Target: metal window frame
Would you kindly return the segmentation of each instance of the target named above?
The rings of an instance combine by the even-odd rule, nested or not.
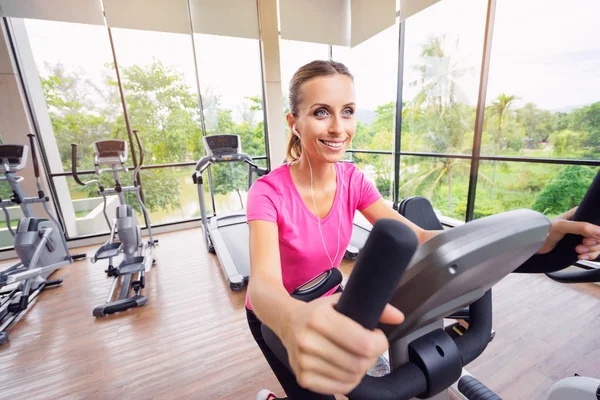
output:
[[[399,188],[401,156],[465,159],[472,161],[469,179],[469,189],[465,222],[473,219],[478,172],[481,161],[496,161],[564,165],[574,165],[600,167],[600,160],[560,159],[490,155],[481,155],[481,145],[485,107],[485,101],[489,72],[494,23],[497,0],[488,0],[479,87],[479,92],[472,149],[471,154],[454,154],[402,151],[401,143],[402,135],[402,103],[405,54],[406,21],[399,21],[397,86],[396,109],[393,151],[348,149],[347,153],[390,155],[394,157],[394,171],[393,204],[396,209],[400,200]],[[40,140],[40,149],[41,159],[44,165],[44,173],[50,190],[50,194],[60,223],[65,226],[62,209],[57,197],[53,178],[71,176],[71,173],[51,173],[39,127],[22,70],[21,63],[9,18],[2,17],[11,49],[16,61],[16,66],[29,115],[35,132]],[[107,29],[120,92],[120,98],[125,116],[130,144],[133,143],[124,93],[118,67],[118,62],[110,28],[105,24]],[[201,135],[206,136],[205,118],[197,60],[197,54],[193,34],[192,23],[190,15],[190,33],[192,40],[192,52],[195,64],[198,96],[198,105],[201,116]],[[265,122],[263,134],[266,154],[253,158],[257,160],[265,159],[269,165],[268,128],[266,122],[266,113],[265,94],[263,89],[262,97]],[[195,162],[184,162],[148,165],[142,166],[141,170],[164,168],[194,166]],[[174,222],[152,225],[158,227],[178,224],[200,220],[198,217]],[[72,241],[104,234],[88,236],[79,236],[66,239]],[[137,163],[137,158],[132,145],[132,159],[135,167]],[[261,46],[259,44],[259,55],[262,63],[264,56]],[[78,171],[82,175],[95,173],[91,170]],[[332,58],[332,46],[329,46],[329,57]],[[264,79],[264,71],[261,70],[261,79]],[[187,0],[188,13],[191,4]]]
[[[104,234],[70,237],[67,231],[62,208],[59,200],[56,195],[57,191],[54,182],[55,178],[72,176],[70,172],[58,173],[52,173],[49,164],[47,155],[40,132],[39,124],[31,102],[31,98],[25,78],[22,72],[21,61],[9,17],[1,17],[5,28],[11,52],[14,58],[29,117],[40,144],[40,158],[44,166],[43,170],[49,189],[49,194],[55,207],[58,220],[64,230],[67,241],[71,241],[103,236]],[[111,29],[104,19],[107,32],[116,75],[122,109],[125,120],[127,136],[131,149],[133,165],[132,169],[138,165],[137,155],[135,149],[125,95]],[[196,73],[198,104],[201,120],[201,129],[203,137],[207,135],[205,124],[205,119],[199,72],[198,73],[197,55],[191,18],[190,14],[190,34],[192,42],[192,51]],[[179,162],[174,163],[147,165],[142,166],[141,170],[164,168],[193,166],[197,162]],[[267,122],[265,117],[263,136],[266,155],[251,157],[255,160],[266,160],[269,168],[269,151]],[[152,224],[152,227],[160,227],[200,220],[198,217],[174,222],[159,224]],[[265,93],[261,92],[263,107],[263,116],[266,116]],[[78,175],[95,174],[93,170],[78,171]],[[259,44],[259,56],[262,64],[264,56],[261,46]],[[144,198],[143,184],[140,177],[140,195]],[[209,183],[212,190],[212,181],[209,168]],[[14,247],[7,247],[0,252],[12,250]],[[144,217],[145,224],[144,229],[148,228],[148,222]],[[213,211],[216,205],[212,195]],[[261,79],[264,79],[264,71],[261,70]],[[187,0],[188,14],[190,7],[189,0]]]

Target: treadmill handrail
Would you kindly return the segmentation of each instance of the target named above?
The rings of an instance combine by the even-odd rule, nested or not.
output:
[[[253,167],[258,168],[251,157],[245,153],[237,153],[239,154],[213,156],[205,156],[200,159],[197,163],[195,167],[196,172],[201,173],[209,166],[216,163],[235,162],[245,162],[249,164]]]

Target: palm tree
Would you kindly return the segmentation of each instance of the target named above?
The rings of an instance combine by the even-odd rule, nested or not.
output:
[[[490,115],[496,115],[498,118],[498,131],[494,139],[496,155],[500,154],[500,149],[503,136],[502,134],[506,115],[510,112],[509,108],[514,101],[518,99],[516,96],[502,93],[493,102],[488,108]],[[492,182],[495,183],[497,166],[497,161],[493,161],[493,171]],[[494,186],[492,184],[490,192],[490,200],[493,196],[493,190]]]
[[[471,71],[472,67],[460,67],[460,63],[448,50],[445,41],[445,36],[431,38],[422,48],[421,55],[422,64],[413,68],[420,72],[420,79],[408,83],[413,86],[420,85],[421,89],[413,100],[411,105],[404,108],[411,121],[411,130],[421,136],[425,143],[428,150],[439,153],[466,153],[471,145],[463,145],[464,139],[472,129],[465,116],[474,111],[466,105],[467,98],[456,81]],[[415,193],[424,193],[430,199],[446,178],[448,187],[448,203],[450,214],[455,206],[452,191],[454,172],[469,174],[470,167],[469,163],[461,159],[436,159],[433,167],[404,183],[400,188]],[[458,39],[454,50],[458,51]]]
[[[421,90],[415,97],[413,101],[415,108],[419,108],[424,104],[430,107],[435,107],[440,114],[443,113],[446,106],[457,101],[463,103],[467,103],[467,97],[457,83],[458,79],[473,71],[473,67],[461,67],[459,62],[450,54],[445,43],[445,35],[441,35],[443,36],[430,38],[428,42],[423,46],[420,55],[422,62],[419,66],[412,67],[420,72],[420,79],[408,83],[411,86],[421,85]],[[455,44],[455,50],[458,51],[458,38]]]

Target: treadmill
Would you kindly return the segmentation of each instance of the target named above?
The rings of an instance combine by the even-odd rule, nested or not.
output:
[[[254,174],[258,177],[268,174],[269,170],[256,165],[250,156],[242,152],[240,136],[233,134],[219,134],[202,137],[206,154],[197,162],[193,176],[193,182],[197,185],[202,221],[207,249],[218,257],[224,275],[227,280],[232,291],[238,291],[244,288],[248,280],[250,272],[249,241],[249,234],[245,210],[219,216],[215,215],[208,217],[206,211],[203,180],[202,174],[211,164],[231,162],[243,162],[248,164],[248,189],[252,185]],[[213,197],[212,185],[209,184],[210,192]]]

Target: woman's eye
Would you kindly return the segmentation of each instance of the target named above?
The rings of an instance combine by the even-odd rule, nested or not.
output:
[[[327,111],[323,109],[318,109],[320,110],[315,111],[314,115],[316,116],[323,117],[328,115]]]
[[[343,113],[344,116],[349,116],[353,115],[354,111],[352,109],[348,108],[344,110]]]

